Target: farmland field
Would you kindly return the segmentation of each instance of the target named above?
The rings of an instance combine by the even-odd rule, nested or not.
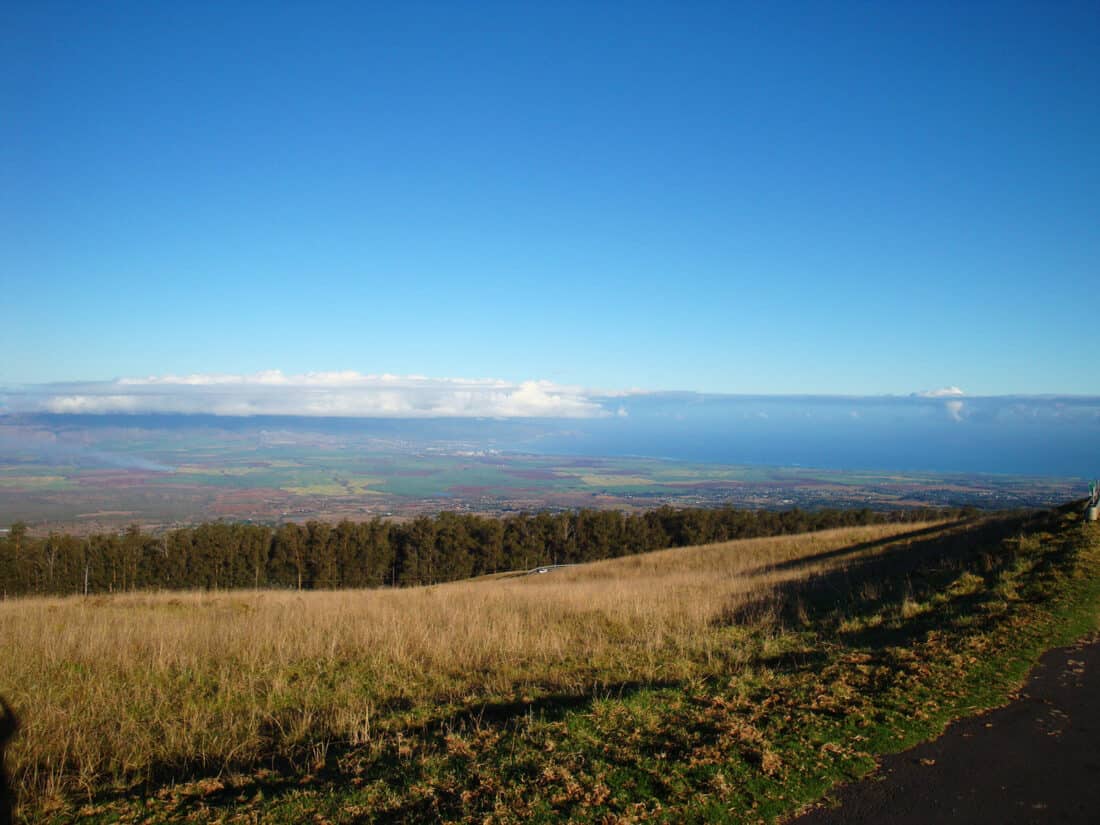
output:
[[[1100,535],[1070,512],[1000,514],[962,522],[878,526],[660,551],[529,576],[503,574],[466,582],[403,590],[149,594],[0,601],[0,690],[23,716],[23,732],[9,752],[9,767],[29,820],[205,820],[273,821],[389,819],[527,820],[646,818],[681,821],[772,819],[817,796],[835,781],[867,771],[873,753],[895,749],[937,731],[947,719],[999,700],[1042,647],[1096,627]]]
[[[162,417],[131,427],[108,421],[87,425],[0,422],[0,527],[21,519],[37,533],[59,530],[82,533],[118,529],[135,522],[149,529],[221,519],[273,524],[290,520],[416,516],[450,510],[496,515],[544,509],[611,508],[632,511],[660,506],[841,507],[975,506],[985,508],[1050,505],[1078,494],[1084,487],[1078,479],[742,465],[624,456],[553,455],[499,448],[484,440],[384,438],[356,428],[325,430],[301,423],[195,426]]]

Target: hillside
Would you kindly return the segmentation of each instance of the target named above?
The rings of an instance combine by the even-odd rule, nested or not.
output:
[[[868,770],[873,753],[893,750],[935,732],[948,719],[999,700],[1043,647],[1096,625],[1098,534],[1068,512],[1003,514],[964,522],[872,526],[659,551],[532,575],[398,590],[152,594],[0,601],[0,691],[23,716],[23,732],[9,752],[9,766],[28,819],[132,817],[155,821],[232,816],[291,822],[316,815],[326,820],[600,820],[619,817],[683,821],[769,819],[791,812],[838,780]]]

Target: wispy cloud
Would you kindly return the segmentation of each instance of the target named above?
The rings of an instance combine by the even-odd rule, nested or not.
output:
[[[355,371],[321,372],[292,375],[273,370],[249,375],[203,374],[154,376],[99,382],[54,384],[25,387],[0,394],[1,408],[11,412],[41,412],[83,414],[131,413],[177,413],[233,416],[274,415],[386,418],[480,417],[497,418],[591,418],[612,415],[584,389],[541,381],[510,382],[498,379],[470,379],[364,374]]]

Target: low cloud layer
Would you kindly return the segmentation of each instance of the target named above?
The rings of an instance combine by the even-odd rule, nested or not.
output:
[[[932,390],[921,391],[913,394],[918,397],[931,398],[960,397],[965,395],[963,390],[956,386],[950,386]]]
[[[620,392],[600,391],[542,381],[513,382],[497,379],[465,379],[344,372],[318,372],[294,375],[270,371],[247,375],[206,374],[153,376],[97,382],[72,382],[0,388],[0,414],[200,414],[222,416],[298,416],[320,418],[403,419],[590,419],[603,430],[630,421],[683,421],[748,422],[805,422],[838,419],[881,428],[903,419],[945,422],[948,426],[984,425],[995,421],[1078,421],[1100,426],[1100,398],[1080,396],[972,396],[955,387],[897,396],[761,396],[627,390]]]
[[[216,375],[158,376],[120,379],[113,381],[38,385],[0,394],[0,411],[75,414],[158,413],[209,414],[228,416],[270,415],[332,417],[395,418],[481,417],[492,418],[597,418],[613,414],[579,388],[558,385],[547,381],[510,382],[496,379],[431,378],[420,376],[368,375],[352,371],[287,375],[277,370],[248,375]]]

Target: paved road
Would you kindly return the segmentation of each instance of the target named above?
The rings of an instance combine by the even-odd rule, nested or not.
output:
[[[1077,823],[1100,824],[1100,638],[1052,651],[1043,656],[1017,700],[1003,708],[953,724],[939,739],[881,760],[879,772],[870,779],[841,788],[833,796],[839,807],[817,809],[793,821],[799,825],[824,825],[862,823],[890,823],[924,825],[931,823]]]

